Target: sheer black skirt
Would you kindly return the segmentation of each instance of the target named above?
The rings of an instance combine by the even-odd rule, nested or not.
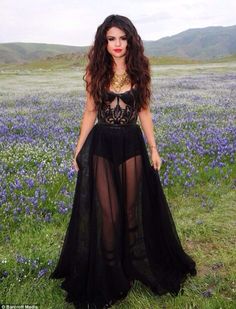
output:
[[[119,125],[96,123],[90,132],[76,160],[80,168],[78,172],[71,217],[66,233],[58,263],[50,278],[65,278],[60,287],[68,292],[66,302],[73,302],[76,308],[103,308],[126,296],[134,280],[138,280],[150,287],[153,292],[159,295],[169,293],[174,296],[178,294],[188,274],[196,275],[196,265],[194,261],[184,250],[179,239],[174,222],[165,197],[158,173],[151,165],[149,159],[141,128],[138,124]]]

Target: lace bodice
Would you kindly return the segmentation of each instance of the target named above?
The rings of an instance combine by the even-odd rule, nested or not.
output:
[[[117,93],[110,91],[106,91],[102,97],[102,101],[100,105],[98,110],[98,114],[97,118],[99,123],[122,124],[132,123],[136,123],[137,119],[136,96],[136,89],[132,87],[132,89],[122,93]]]

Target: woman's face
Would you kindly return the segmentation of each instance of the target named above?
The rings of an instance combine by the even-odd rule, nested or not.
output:
[[[116,27],[112,27],[107,31],[106,35],[107,41],[107,50],[111,55],[112,57],[116,58],[120,58],[125,56],[127,47],[127,39],[126,35],[124,31]]]

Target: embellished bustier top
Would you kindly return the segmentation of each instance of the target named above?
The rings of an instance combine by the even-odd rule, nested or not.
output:
[[[137,119],[137,112],[136,101],[137,89],[133,88],[123,93],[116,93],[112,91],[105,91],[102,97],[101,103],[99,106],[97,118],[98,118],[98,123],[121,124],[136,123]]]

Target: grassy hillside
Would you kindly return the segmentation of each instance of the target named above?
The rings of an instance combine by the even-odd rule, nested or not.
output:
[[[185,58],[205,60],[208,59],[223,57],[234,54],[236,53],[236,26],[222,27],[210,27],[195,29],[189,29],[178,34],[160,39],[156,41],[146,41],[145,45],[147,53],[151,56],[175,56]]]
[[[13,63],[22,63],[43,58],[56,56],[56,55],[68,53],[68,54],[73,53],[78,53],[82,54],[87,51],[88,48],[86,47],[73,46],[56,44],[34,43],[29,43],[17,42],[15,43],[4,43],[0,44],[0,63],[6,63],[4,64]]]
[[[74,53],[72,54],[62,54],[52,57],[47,57],[43,59],[39,59],[24,63],[18,63],[4,64],[0,64],[0,68],[5,70],[10,69],[21,70],[21,69],[25,70],[25,69],[29,70],[38,69],[53,70],[70,68],[75,67],[80,67],[85,65],[86,63],[86,56],[82,54]]]
[[[233,55],[224,57],[221,57],[214,59],[209,60],[209,62],[218,62],[220,63],[223,62],[221,63],[226,62],[235,62],[236,60],[236,54]]]
[[[13,70],[53,70],[68,69],[72,69],[78,67],[84,68],[86,64],[87,60],[86,56],[75,53],[73,54],[66,54],[58,55],[54,57],[48,57],[44,59],[39,59],[29,62],[21,64],[19,63],[4,64],[0,64],[0,70],[4,71]],[[151,65],[174,65],[197,64],[217,63],[232,62],[236,62],[236,55],[231,56],[207,61],[203,61],[184,58],[167,56],[165,57],[149,57]]]
[[[151,56],[150,58],[149,56],[150,62],[153,65],[165,65],[170,64],[168,65],[177,64],[187,64],[202,63],[203,61],[196,60],[192,59],[178,57],[164,56],[157,57],[153,56]]]
[[[227,27],[209,27],[197,29],[189,29],[178,34],[171,36],[165,37],[155,41],[144,41],[145,54],[150,57],[159,57],[152,62],[155,64],[162,64],[195,63],[194,61],[209,61],[224,57],[228,57],[236,53],[236,26],[231,26]],[[37,61],[31,64],[33,66],[37,66],[38,61],[37,60],[45,58],[68,54],[69,58],[71,54],[73,59],[65,59],[73,62],[76,54],[81,55],[86,54],[90,46],[74,46],[54,44],[28,43],[17,42],[13,43],[4,43],[0,44],[0,63],[4,64],[17,63],[24,63],[34,61]],[[48,65],[51,67],[50,63],[43,63],[42,65]],[[66,65],[64,64],[59,64],[57,60],[56,65]]]

